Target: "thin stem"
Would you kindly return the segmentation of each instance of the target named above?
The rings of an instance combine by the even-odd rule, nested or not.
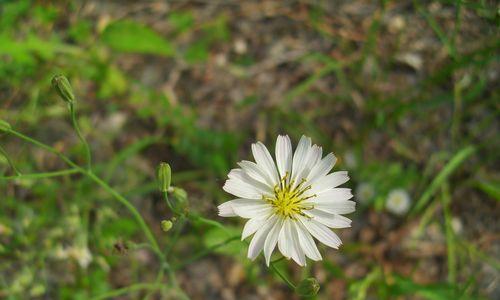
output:
[[[70,111],[72,124],[76,132],[78,137],[84,146],[86,154],[87,169],[90,173],[91,172],[92,160],[90,147],[82,133],[79,127],[76,115],[76,110],[74,106],[74,102],[69,104],[69,109]]]
[[[11,129],[8,132],[13,135],[17,137],[35,145],[47,151],[56,155],[66,163],[70,166],[71,166],[77,169],[81,170],[81,167],[76,164],[63,154],[62,153],[47,145],[27,136],[21,133]]]
[[[8,130],[9,133],[50,152],[56,155],[69,165],[73,167],[81,173],[96,183],[109,193],[117,200],[127,208],[141,228],[149,242],[153,250],[158,256],[162,263],[162,268],[165,268],[169,276],[172,285],[177,286],[174,272],[166,260],[154,236],[142,217],[134,206],[125,198],[100,178],[90,171],[83,169],[63,154],[51,147],[45,144],[27,136],[14,130]]]
[[[7,152],[0,146],[0,152],[6,159],[8,163],[13,170],[16,175],[21,175],[21,174],[15,166]]]
[[[235,240],[237,240],[241,238],[241,236],[237,235],[239,236],[234,236],[218,244],[212,246],[196,254],[190,258],[187,259],[181,263],[175,266],[174,265],[174,270],[178,270],[183,268],[188,265],[210,254],[215,250],[226,245]]]
[[[181,233],[186,223],[187,219],[182,215],[178,218],[180,218],[179,223],[176,225],[175,232],[165,253],[166,258],[171,252],[179,237],[180,237],[180,233]]]
[[[165,287],[161,284],[157,283],[150,284],[152,283],[137,283],[139,284],[134,284],[126,287],[110,291],[94,297],[90,299],[97,300],[117,297],[121,295],[143,290],[149,290],[153,291]]]
[[[172,212],[174,212],[174,214],[178,214],[171,202],[168,196],[168,192],[166,191],[164,192],[162,192],[162,193],[167,205]]]
[[[63,170],[51,172],[36,173],[26,174],[21,174],[13,176],[0,177],[0,179],[5,180],[26,179],[33,179],[46,178],[62,176],[71,174],[80,173],[81,171],[77,169],[66,169],[68,170]]]
[[[88,171],[84,171],[84,174],[87,176],[100,186],[126,207],[130,212],[136,220],[143,231],[145,233],[146,237],[152,246],[154,251],[158,254],[160,258],[163,258],[163,255],[158,244],[151,231],[147,225],[142,217],[134,206],[125,198],[96,175]]]
[[[191,214],[187,214],[187,216],[191,221],[195,222],[199,222],[212,226],[216,227],[222,230],[226,233],[230,234],[230,233],[225,226],[218,222],[214,220],[208,219],[198,215],[193,214],[189,213]]]
[[[270,263],[270,268],[286,283],[291,289],[295,290],[296,286],[282,273],[276,268],[275,263],[278,261],[274,261]]]

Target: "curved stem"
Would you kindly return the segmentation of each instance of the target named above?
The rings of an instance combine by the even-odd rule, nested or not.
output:
[[[78,173],[82,172],[81,171],[77,169],[66,169],[68,170],[64,170],[49,172],[37,173],[25,174],[21,174],[13,176],[0,177],[0,179],[5,180],[26,179],[32,179],[47,178],[61,176],[73,174]]]
[[[168,192],[164,191],[166,192],[162,192],[164,198],[167,204],[167,205],[171,211],[175,214],[178,214],[171,202],[168,196]]]
[[[56,155],[69,165],[96,183],[113,196],[118,201],[125,206],[136,220],[139,225],[146,236],[153,250],[158,256],[162,263],[162,267],[167,271],[170,281],[173,286],[177,287],[174,273],[161,250],[156,239],[140,214],[134,206],[125,198],[119,193],[100,178],[94,174],[91,170],[87,170],[79,166],[63,154],[48,145],[45,144],[16,131],[11,129],[8,132],[13,135],[30,143],[31,143]]]
[[[86,154],[87,169],[90,173],[91,171],[91,167],[92,163],[91,152],[90,147],[82,133],[79,127],[76,115],[76,111],[73,103],[69,103],[69,108],[71,117],[71,121],[74,128],[76,132],[78,137],[84,146]]]
[[[6,159],[8,163],[13,170],[14,172],[17,176],[21,175],[21,174],[12,161],[9,156],[7,152],[0,146],[0,152]]]
[[[168,255],[172,252],[173,248],[177,241],[185,225],[187,220],[184,216],[185,215],[180,215],[179,220],[177,226],[176,224],[175,232],[169,245],[165,252],[165,256],[168,257]]]
[[[72,161],[70,159],[60,152],[56,150],[52,147],[36,140],[25,135],[12,129],[8,131],[8,133],[13,135],[45,150],[56,155],[57,156],[67,164],[70,166],[74,167],[76,169],[82,170],[82,168]]]
[[[151,231],[147,225],[142,217],[137,210],[131,203],[115,190],[112,188],[105,182],[97,176],[90,172],[86,171],[83,173],[87,176],[100,186],[110,194],[117,200],[126,207],[136,220],[143,231],[145,233],[146,237],[152,246],[154,251],[161,257],[163,257],[163,255],[156,240],[153,235]]]
[[[274,264],[277,262],[275,261],[274,261],[270,263],[270,268],[286,283],[291,289],[295,290],[296,286],[282,273],[278,270]]]

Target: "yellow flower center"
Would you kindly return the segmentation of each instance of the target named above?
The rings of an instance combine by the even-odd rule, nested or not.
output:
[[[304,193],[312,187],[310,186],[304,187],[305,179],[302,179],[300,183],[295,187],[293,187],[293,181],[288,180],[289,175],[288,172],[274,188],[274,196],[263,196],[263,199],[273,206],[275,214],[285,219],[288,218],[295,219],[296,214],[304,216],[303,210],[309,210],[313,208],[313,205],[309,203],[304,203],[305,200],[315,197],[317,195],[304,196]]]

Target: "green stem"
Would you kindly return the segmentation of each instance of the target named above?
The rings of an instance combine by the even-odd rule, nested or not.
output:
[[[136,220],[139,225],[146,236],[153,250],[158,256],[162,263],[162,268],[165,268],[169,276],[171,284],[176,287],[177,285],[174,272],[166,260],[154,236],[142,217],[134,206],[125,198],[90,170],[83,169],[63,154],[51,147],[14,130],[9,130],[8,132],[13,135],[30,143],[31,143],[56,155],[66,163],[74,168],[87,177],[92,180],[113,196],[118,201],[125,206]]]
[[[117,200],[127,208],[136,220],[146,236],[152,246],[154,251],[161,257],[163,257],[163,255],[156,240],[153,235],[151,231],[147,225],[142,217],[134,206],[125,198],[96,175],[88,171],[84,171],[84,174],[87,176],[100,186],[110,194]]]
[[[13,170],[15,174],[19,176],[21,174],[15,166],[14,164],[10,158],[7,152],[0,146],[0,152],[6,159],[8,163]]]
[[[149,290],[153,291],[165,287],[161,284],[157,283],[150,284],[152,283],[137,283],[139,284],[134,284],[126,287],[110,291],[94,297],[90,299],[96,300],[119,297],[118,296],[126,294],[133,292],[144,290]]]
[[[270,268],[288,285],[291,289],[295,290],[296,288],[296,286],[282,273],[276,268],[275,263],[278,261],[272,261],[270,264]]]
[[[230,234],[230,233],[225,226],[218,222],[214,220],[208,219],[198,215],[192,214],[188,214],[187,216],[191,221],[196,222],[204,223],[204,224],[216,227],[222,230],[226,233]]]
[[[162,193],[167,205],[172,212],[177,215],[178,213],[174,208],[174,207],[171,202],[168,196],[168,192],[166,191],[164,192],[162,192]]]
[[[13,135],[45,150],[56,155],[57,156],[66,163],[70,166],[74,167],[76,169],[82,170],[81,167],[76,164],[63,154],[62,153],[47,145],[27,136],[21,133],[14,130],[9,130],[8,132]]]
[[[51,172],[36,173],[28,174],[22,174],[14,176],[12,176],[0,177],[1,180],[5,180],[24,179],[33,179],[46,178],[62,176],[71,174],[80,173],[81,171],[77,169],[66,169],[68,170],[63,170]]]
[[[180,237],[180,233],[181,233],[185,225],[187,220],[184,216],[185,215],[182,215],[178,218],[180,218],[178,222],[179,222],[176,226],[174,236],[173,236],[167,249],[165,252],[165,256],[167,257],[171,252],[179,237]]]
[[[91,172],[92,160],[90,147],[85,138],[81,132],[81,131],[78,124],[76,114],[76,110],[73,103],[69,103],[69,109],[70,111],[72,124],[76,132],[78,137],[84,146],[86,154],[87,169],[90,173]]]

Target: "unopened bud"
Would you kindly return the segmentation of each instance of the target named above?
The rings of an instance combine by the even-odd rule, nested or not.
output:
[[[160,163],[157,169],[157,178],[159,190],[162,192],[167,192],[170,186],[171,182],[171,169],[169,164],[163,162],[161,163]]]
[[[187,193],[184,189],[176,187],[174,187],[172,192],[174,196],[180,204],[186,202],[187,198]]]
[[[0,119],[0,131],[10,131],[11,129],[11,127],[9,123],[5,121]]]
[[[52,81],[52,85],[57,92],[64,101],[70,103],[70,104],[74,102],[75,98],[72,87],[71,86],[67,78],[63,75],[57,75],[53,77]]]
[[[162,221],[161,222],[161,228],[164,232],[168,232],[173,226],[173,225],[172,221],[168,220],[164,220]]]
[[[296,291],[298,295],[305,297],[310,297],[314,296],[318,293],[320,289],[320,285],[316,279],[311,277],[312,278],[307,278],[301,281],[296,287],[295,291]]]

